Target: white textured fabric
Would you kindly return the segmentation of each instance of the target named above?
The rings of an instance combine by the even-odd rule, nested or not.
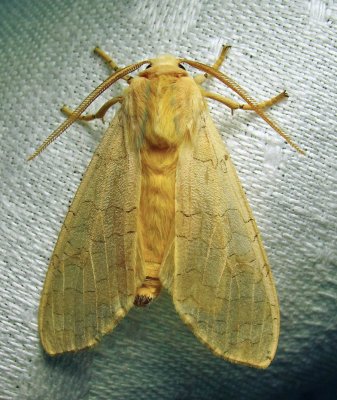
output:
[[[1,63],[0,67],[1,107],[1,152],[0,399],[262,399],[330,399],[336,389],[337,297],[337,218],[336,139],[337,3],[330,0],[280,2],[268,1],[191,0],[137,1],[86,0],[38,1],[1,0],[0,9]],[[98,43],[122,66],[165,52],[209,63],[214,61],[223,42],[234,46],[223,69],[258,99],[268,98],[286,88],[290,96],[289,100],[275,107],[270,113],[306,152],[306,156],[299,155],[287,145],[254,113],[238,111],[233,115],[221,104],[209,102],[213,117],[231,152],[263,236],[276,282],[281,306],[281,336],[276,358],[266,372],[234,365],[216,357],[196,339],[175,313],[169,296],[164,294],[148,308],[133,310],[111,334],[94,350],[52,359],[45,356],[39,344],[37,332],[37,313],[40,293],[51,253],[68,206],[85,168],[107,125],[100,122],[75,124],[32,163],[27,163],[26,158],[63,119],[58,107],[65,103],[74,107],[109,74],[109,69],[91,52]],[[120,92],[123,83],[119,83],[90,108],[95,109],[109,97]],[[229,90],[217,82],[211,82],[208,87],[223,95],[229,95]]]

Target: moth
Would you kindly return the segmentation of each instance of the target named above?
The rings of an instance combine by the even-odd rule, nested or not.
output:
[[[51,259],[43,289],[39,311],[39,332],[43,348],[51,355],[92,347],[107,333],[111,331],[133,306],[145,306],[158,296],[163,287],[170,292],[177,312],[198,338],[217,355],[232,362],[265,369],[274,357],[278,343],[280,319],[278,299],[270,268],[257,226],[229,154],[212,121],[206,102],[207,98],[217,100],[232,109],[253,110],[298,151],[303,152],[263,110],[288,96],[285,92],[259,104],[228,76],[219,71],[230,46],[223,46],[220,56],[213,66],[167,55],[119,68],[110,57],[99,48],[94,49],[115,71],[74,110],[63,108],[68,117],[43,143],[29,159],[33,158],[76,121],[103,118],[109,108],[120,102],[120,107],[94,154],[67,214]],[[129,84],[122,95],[109,100],[95,114],[83,115],[87,107],[104,91],[121,78]],[[242,97],[246,103],[242,104],[204,89],[201,85],[210,77],[216,78]],[[183,64],[199,69],[203,74],[190,77]],[[136,76],[128,75],[146,64]]]

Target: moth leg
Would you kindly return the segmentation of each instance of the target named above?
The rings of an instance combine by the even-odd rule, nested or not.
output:
[[[235,101],[229,98],[221,96],[215,93],[204,91],[203,90],[203,95],[208,98],[218,101],[227,106],[232,110],[232,112],[237,109],[249,110],[253,110],[253,108],[248,104],[242,104]],[[289,97],[286,91],[284,91],[269,99],[261,102],[256,105],[260,108],[265,109],[270,107],[273,105],[278,103],[284,99],[288,97]]]
[[[122,102],[123,98],[122,96],[118,96],[109,100],[95,113],[94,114],[82,115],[78,118],[78,120],[85,121],[91,121],[95,119],[103,118],[110,107],[119,102]],[[74,111],[67,106],[62,106],[61,111],[67,115],[69,117],[73,112]]]
[[[94,53],[101,57],[109,66],[111,68],[115,71],[118,71],[120,68],[107,53],[104,52],[101,48],[97,47],[94,49]],[[126,81],[129,84],[132,79],[133,78],[129,75],[127,75],[122,78],[122,79]]]
[[[222,64],[225,58],[226,58],[231,47],[232,46],[227,45],[223,45],[221,50],[220,54],[215,62],[212,66],[215,70],[218,70]],[[205,82],[207,79],[212,78],[206,73],[204,74],[199,74],[194,77],[194,79],[197,84],[201,84]]]

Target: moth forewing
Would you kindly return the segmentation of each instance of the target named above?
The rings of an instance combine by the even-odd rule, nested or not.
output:
[[[132,306],[137,289],[145,278],[142,263],[137,253],[137,211],[140,193],[140,168],[139,153],[131,150],[123,129],[121,112],[118,112],[103,138],[90,163],[68,212],[51,259],[41,299],[39,314],[39,330],[42,343],[48,354],[57,354],[69,351],[74,351],[94,345],[102,335],[112,330]]]
[[[263,368],[267,367],[275,355],[279,333],[279,310],[276,292],[268,262],[254,218],[228,153],[212,121],[204,97],[215,98],[231,108],[253,109],[275,128],[261,109],[279,101],[282,94],[264,103],[256,103],[236,83],[234,89],[249,102],[244,107],[232,100],[204,91],[199,84],[205,77],[191,78],[179,62],[187,62],[214,76],[232,87],[233,81],[217,71],[228,49],[224,49],[214,67],[166,56],[150,60],[147,68],[134,78],[126,76],[146,61],[121,69],[104,53],[104,58],[117,71],[90,94],[74,112],[67,111],[69,118],[40,147],[33,156],[41,151],[77,119],[89,120],[102,117],[110,106],[121,101],[121,106],[96,151],[70,207],[50,262],[40,304],[39,319],[39,332],[44,349],[51,355],[93,346],[104,334],[112,330],[133,305],[143,306],[159,295],[162,285],[169,290],[178,313],[191,328],[197,337],[218,355],[232,362]],[[88,116],[80,115],[99,94],[119,78],[124,78],[129,84],[123,95],[108,102],[95,114]]]

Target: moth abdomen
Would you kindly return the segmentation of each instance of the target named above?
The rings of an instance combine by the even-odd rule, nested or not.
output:
[[[161,289],[162,286],[160,280],[156,277],[146,276],[145,280],[141,287],[139,288],[138,288],[134,302],[134,306],[142,307],[146,306],[153,300],[157,297],[159,296]]]

